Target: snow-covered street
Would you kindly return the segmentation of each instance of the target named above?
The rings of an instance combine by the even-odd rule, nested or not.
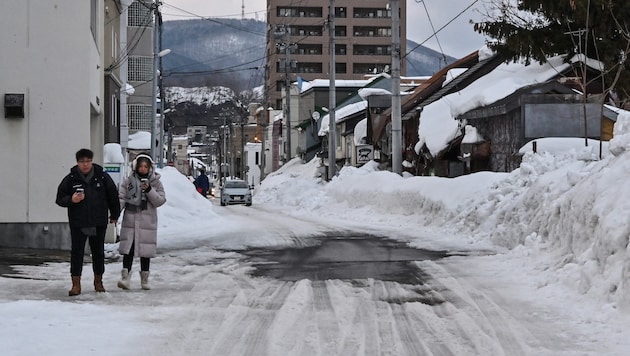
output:
[[[525,153],[521,167],[510,173],[483,172],[455,178],[405,177],[377,169],[371,162],[360,168],[346,167],[329,183],[316,176],[318,162],[295,159],[270,175],[255,189],[253,205],[221,207],[198,194],[190,181],[170,166],[161,170],[168,202],[159,209],[158,256],[151,261],[151,291],[140,290],[136,264],[130,292],[115,287],[121,268],[116,244],[107,244],[109,260],[104,277],[106,294],[91,291],[91,267],[84,268],[85,291],[77,297],[66,296],[70,285],[69,262],[52,262],[42,266],[13,266],[15,272],[0,277],[0,347],[3,355],[134,355],[141,353],[156,355],[504,355],[625,355],[629,354],[630,302],[628,240],[630,225],[627,217],[630,188],[624,185],[630,166],[630,115],[621,115],[615,126],[615,136],[602,160],[596,158],[595,146],[571,148],[565,140],[539,142],[539,154]],[[451,252],[449,257],[417,260],[419,283],[400,283],[372,278],[344,279],[298,279],[255,276],[257,260],[247,251],[316,246],[325,238],[364,235],[387,237],[420,249]]]
[[[528,256],[514,253],[509,256],[489,254],[487,250],[431,261],[418,261],[425,283],[413,285],[371,279],[357,280],[314,280],[282,281],[264,277],[250,277],[252,269],[241,253],[223,250],[211,245],[214,233],[209,228],[206,241],[200,238],[195,246],[165,249],[153,262],[154,290],[140,290],[138,276],[134,275],[135,288],[126,292],[115,287],[121,262],[109,262],[105,277],[107,293],[101,295],[88,291],[75,298],[66,297],[68,263],[53,263],[42,267],[18,266],[19,278],[3,278],[0,293],[2,316],[0,331],[2,348],[12,355],[44,353],[54,355],[81,353],[133,355],[140,352],[153,355],[519,355],[615,355],[630,349],[630,343],[623,335],[628,319],[612,323],[594,318],[596,306],[571,296],[570,290],[555,289],[549,296],[530,277],[537,272],[528,267]],[[283,245],[308,246],[316,241],[303,231],[318,226],[316,236],[342,228],[339,222],[311,221],[273,214],[261,208],[236,206],[213,210],[221,221],[267,221],[268,227]],[[229,235],[256,238],[257,225],[241,225]],[[427,245],[440,246],[439,240],[436,231],[419,231]],[[521,277],[513,270],[500,268],[502,264],[522,264]],[[352,226],[354,232],[388,234],[382,231]],[[572,309],[579,304],[583,310]]]

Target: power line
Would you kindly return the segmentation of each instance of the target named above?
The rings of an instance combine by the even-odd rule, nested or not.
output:
[[[172,72],[178,69],[179,69],[196,65],[201,64],[209,63],[210,62],[221,61],[221,60],[229,57],[230,58],[234,57],[235,54],[245,53],[254,51],[259,49],[265,45],[243,49],[242,51],[231,53],[231,54],[218,57],[210,59],[209,60],[195,63],[189,64],[184,65],[172,68],[171,68],[169,72]]]
[[[220,21],[209,17],[205,17],[200,15],[198,15],[188,11],[169,4],[164,4],[164,5],[178,10],[189,14],[200,19],[219,24],[224,26],[233,28],[238,30],[241,31],[259,36],[266,37],[266,34],[253,31],[243,27],[236,26],[226,23]]]
[[[433,32],[433,35],[435,38],[443,58],[444,62],[445,66],[446,65],[448,64],[447,60],[446,55],[445,55],[438,37],[430,15],[427,8],[426,4],[424,0],[416,0],[416,4],[421,2],[424,8],[428,18],[431,27]]]
[[[475,4],[480,0],[475,0],[463,10],[436,31],[435,30],[433,34],[409,51],[403,56],[400,58],[402,59],[406,58],[408,55],[424,44],[429,40],[435,36],[459,17],[468,10]]]
[[[163,76],[166,77],[175,74],[179,75],[190,74],[218,74],[232,72],[236,71],[237,70],[232,71],[231,69],[234,69],[244,65],[250,64],[255,62],[261,60],[261,58],[257,58],[257,59],[247,62],[239,64],[233,66],[220,69],[207,71],[196,71],[178,72],[174,72],[172,71],[165,75]],[[249,70],[252,69],[259,69],[259,67],[251,67],[249,68],[245,68]],[[245,70],[243,69],[238,69],[241,70]]]

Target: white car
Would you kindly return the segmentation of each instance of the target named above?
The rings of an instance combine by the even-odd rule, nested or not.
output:
[[[230,180],[226,180],[220,190],[220,202],[221,206],[231,205],[236,204],[243,204],[247,206],[252,206],[252,193],[250,188],[246,182],[242,180],[238,179],[232,179]]]

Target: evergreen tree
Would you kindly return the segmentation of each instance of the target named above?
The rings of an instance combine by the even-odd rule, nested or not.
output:
[[[630,17],[630,2],[626,0],[492,0],[492,13],[488,13],[482,22],[474,24],[475,30],[496,40],[488,45],[507,60],[515,61],[524,58],[528,63],[533,60],[543,63],[551,55],[566,55],[567,61],[577,53],[584,53],[590,58],[598,59],[604,63],[607,86],[617,84],[617,90],[622,97],[626,98],[630,97],[630,83],[629,66],[626,57],[630,50],[630,27],[627,21]]]

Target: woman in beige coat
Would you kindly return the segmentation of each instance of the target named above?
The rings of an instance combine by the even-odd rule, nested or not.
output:
[[[119,200],[121,207],[124,211],[120,234],[119,253],[123,255],[123,268],[121,272],[121,279],[118,283],[118,287],[124,289],[130,289],[131,268],[134,256],[139,256],[141,268],[140,273],[142,289],[150,289],[148,281],[149,276],[150,258],[155,257],[157,248],[157,229],[158,225],[157,208],[161,206],[166,202],[164,189],[160,179],[160,174],[154,171],[152,158],[145,154],[139,154],[132,163],[132,174],[125,179],[120,185],[119,192]]]

